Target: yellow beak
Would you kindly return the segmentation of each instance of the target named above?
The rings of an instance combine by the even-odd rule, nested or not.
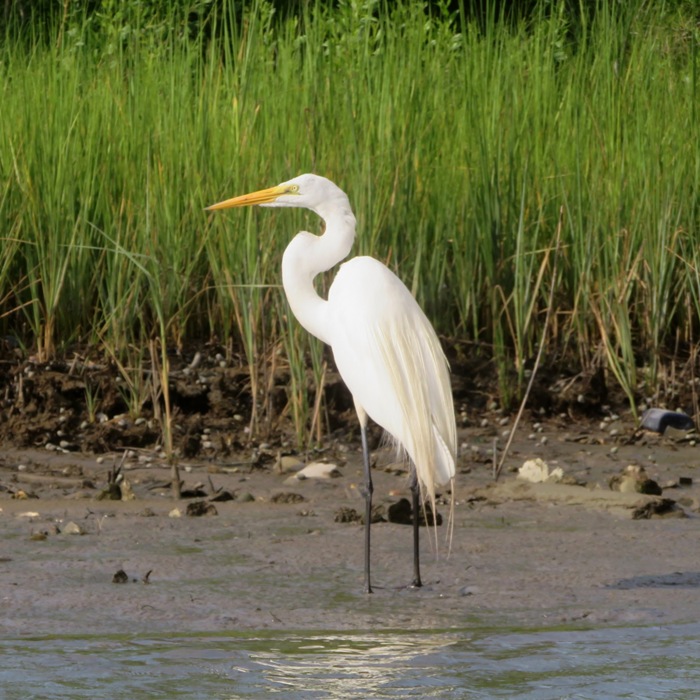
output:
[[[250,193],[225,200],[207,207],[206,211],[214,211],[234,207],[238,207],[263,204],[273,202],[280,196],[288,193],[288,188],[283,186],[277,186]]]

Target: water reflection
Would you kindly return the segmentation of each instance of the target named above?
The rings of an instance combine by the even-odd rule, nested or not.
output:
[[[265,676],[268,692],[280,692],[286,697],[352,698],[357,697],[438,697],[433,692],[446,687],[453,688],[449,675],[438,659],[452,643],[449,634],[418,635],[402,634],[334,635],[299,639],[292,649],[288,645],[263,653],[251,655],[250,660]]]
[[[299,698],[513,698],[539,700],[567,698],[696,698],[700,680],[700,624],[585,630],[498,631],[481,629],[457,631],[342,633],[288,633],[147,637],[0,639],[0,696],[12,700],[31,698],[198,698],[232,699],[277,696],[293,700]]]

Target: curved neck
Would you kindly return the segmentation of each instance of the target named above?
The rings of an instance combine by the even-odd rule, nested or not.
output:
[[[325,233],[319,237],[304,231],[297,234],[286,249],[282,261],[283,286],[291,308],[296,318],[307,331],[324,342],[330,344],[329,327],[326,322],[328,302],[319,296],[314,287],[313,280],[318,274],[329,269],[348,256],[354,242],[356,221],[346,197],[342,197],[327,203],[315,211],[324,219],[326,226]]]

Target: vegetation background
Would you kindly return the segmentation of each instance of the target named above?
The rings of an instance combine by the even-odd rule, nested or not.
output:
[[[642,398],[658,396],[680,377],[696,386],[700,323],[700,5],[692,0],[535,0],[519,3],[473,0],[427,2],[360,0],[276,2],[219,0],[4,0],[0,36],[0,332],[5,346],[41,362],[80,353],[109,361],[120,375],[129,412],[138,415],[159,376],[165,432],[169,421],[168,369],[174,355],[210,343],[249,371],[251,426],[262,425],[271,409],[265,395],[280,367],[285,367],[287,407],[302,440],[317,417],[328,355],[291,319],[280,285],[280,255],[293,233],[302,228],[318,231],[318,222],[302,212],[254,210],[211,216],[205,205],[310,171],[328,176],[348,192],[359,222],[356,252],[382,258],[408,284],[449,346],[454,365],[476,356],[492,365],[502,406],[512,406],[521,398],[538,350],[543,365],[570,373],[598,374],[625,392],[633,412]]]

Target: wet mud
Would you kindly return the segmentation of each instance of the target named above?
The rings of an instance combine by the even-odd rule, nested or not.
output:
[[[281,417],[265,441],[251,441],[246,431],[250,401],[243,373],[211,366],[211,380],[203,384],[175,371],[175,432],[183,499],[172,499],[171,465],[165,458],[154,418],[131,420],[107,368],[70,372],[70,364],[38,368],[5,363],[5,398],[0,425],[0,572],[1,634],[90,634],[267,629],[447,628],[492,625],[591,625],[683,622],[695,607],[700,570],[696,544],[700,501],[697,446],[692,431],[663,435],[640,431],[629,412],[602,404],[600,395],[566,404],[558,391],[523,416],[498,481],[493,480],[493,446],[504,447],[514,416],[495,408],[484,386],[456,381],[460,452],[456,485],[453,538],[449,543],[450,493],[442,493],[437,506],[443,525],[421,529],[424,587],[412,589],[411,527],[385,515],[409,493],[406,470],[374,434],[376,522],[373,528],[373,596],[363,594],[363,526],[347,513],[362,512],[360,449],[348,400],[335,398],[334,430],[321,451],[296,454],[290,428]],[[564,477],[557,482],[533,483],[517,477],[523,462],[537,458]],[[659,486],[656,493],[640,493],[635,486],[619,489],[631,466]],[[100,417],[86,414],[85,380],[100,384]],[[307,461],[334,464],[325,477],[298,478],[297,472]]]

